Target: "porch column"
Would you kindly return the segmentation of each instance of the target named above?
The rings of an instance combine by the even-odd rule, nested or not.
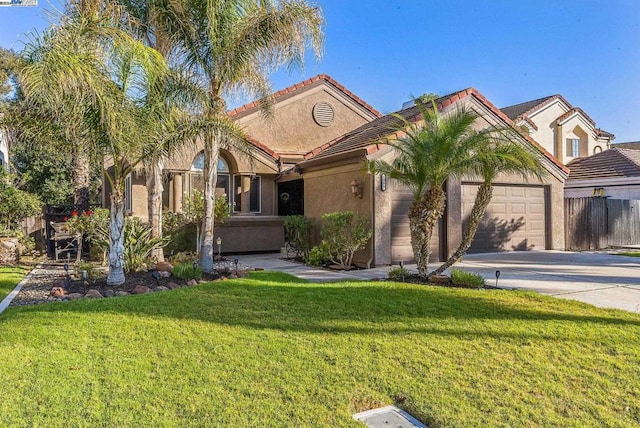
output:
[[[245,176],[247,175],[241,177],[242,188],[241,192],[241,213],[246,214],[250,213],[250,200],[251,180],[251,176]]]
[[[183,174],[175,174],[173,178],[173,212],[182,212],[183,185]]]

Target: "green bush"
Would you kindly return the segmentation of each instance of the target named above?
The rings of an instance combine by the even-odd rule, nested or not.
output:
[[[454,286],[468,288],[483,288],[485,285],[485,280],[481,275],[473,273],[463,271],[452,268],[450,277],[451,281]]]
[[[43,205],[37,196],[18,189],[14,184],[16,177],[6,172],[5,167],[0,167],[0,234],[3,236],[16,236],[11,234],[19,227],[20,221],[27,217],[36,215],[40,213]]]
[[[194,270],[193,263],[181,263],[174,266],[173,269],[172,274],[177,278],[185,280],[197,279],[201,279],[203,274],[202,269],[197,266]]]
[[[315,246],[311,249],[306,259],[305,258],[305,263],[314,266],[321,266],[325,264],[330,261],[328,253],[325,247],[321,244],[322,245]]]
[[[174,265],[184,263],[191,264],[199,260],[197,253],[193,252],[188,252],[179,252],[174,255],[170,256],[170,262]]]
[[[169,237],[151,238],[151,228],[145,224],[137,217],[128,217],[125,222],[124,255],[124,268],[126,272],[135,271],[146,269],[150,261],[150,255],[152,251],[158,248],[163,248],[169,241]]]
[[[308,259],[311,246],[312,223],[310,219],[302,215],[287,216],[284,221],[285,237],[285,241],[296,251],[296,258]]]
[[[337,212],[326,214],[322,216],[322,227],[321,231],[322,243],[328,254],[328,258],[335,264],[339,265],[342,269],[349,269],[351,265],[355,252],[365,247],[367,241],[371,238],[372,234],[368,219],[365,216],[349,211],[347,212]]]
[[[411,274],[410,273],[406,268],[405,268],[397,266],[390,269],[388,276],[389,279],[402,279]]]
[[[78,278],[82,278],[82,271],[87,271],[87,279],[93,280],[101,277],[102,273],[97,269],[95,267],[92,263],[88,262],[78,262],[75,267],[75,273]]]

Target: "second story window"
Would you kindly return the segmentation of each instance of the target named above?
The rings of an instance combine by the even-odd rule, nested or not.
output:
[[[580,155],[580,139],[574,138],[568,140],[569,142],[569,156],[574,157],[579,157]]]

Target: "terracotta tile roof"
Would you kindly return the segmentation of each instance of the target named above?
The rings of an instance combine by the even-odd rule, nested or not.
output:
[[[550,102],[556,99],[560,95],[553,95],[533,100],[510,106],[499,109],[512,120],[516,121],[515,120],[520,117],[526,115],[549,101]]]
[[[623,142],[615,143],[610,147],[614,148],[631,149],[637,150],[640,150],[640,141],[636,141],[634,142]]]
[[[640,177],[640,150],[613,148],[588,157],[575,159],[568,163],[570,170],[568,180],[578,180],[631,177]]]
[[[271,156],[274,160],[278,160],[280,159],[280,155],[267,146],[260,142],[256,139],[248,135],[246,137],[247,139],[252,145],[266,153],[267,155]]]
[[[373,107],[339,83],[336,80],[325,74],[320,74],[311,78],[295,84],[291,86],[278,91],[273,94],[275,100],[286,95],[296,93],[303,89],[307,89],[311,87],[316,86],[324,80],[342,92],[377,118],[383,115]],[[244,115],[254,111],[260,108],[260,101],[256,100],[229,111],[227,115],[232,116]]]
[[[368,154],[372,154],[384,146],[384,138],[394,138],[393,129],[403,122],[392,114],[378,118],[340,137],[333,141],[315,149],[305,155],[305,160],[327,158],[339,154],[362,149],[366,149]],[[509,117],[489,101],[474,88],[469,88],[441,97],[435,100],[438,109],[442,109],[455,103],[469,96],[473,97],[490,110],[508,126],[512,127],[513,123]],[[560,169],[566,173],[570,171],[560,161],[529,136],[522,136]],[[412,122],[417,121],[421,119],[419,108],[416,106],[412,106],[395,113]]]

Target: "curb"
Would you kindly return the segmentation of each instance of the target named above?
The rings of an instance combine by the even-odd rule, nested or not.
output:
[[[42,268],[42,263],[37,264],[17,285],[0,303],[0,313],[1,315],[4,311],[9,306],[12,301],[18,294],[26,282],[29,281],[36,270]]]

